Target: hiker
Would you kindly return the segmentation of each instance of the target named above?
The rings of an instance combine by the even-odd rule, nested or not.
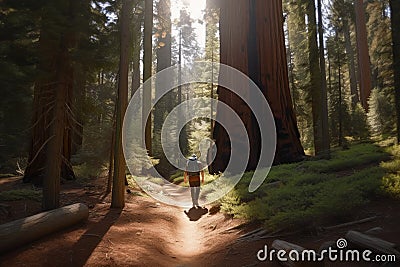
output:
[[[193,206],[193,208],[200,208],[198,201],[199,200],[200,188],[200,175],[201,177],[201,183],[204,184],[204,172],[201,167],[201,163],[197,160],[197,157],[194,153],[188,160],[186,165],[186,169],[184,172],[184,182],[186,183],[188,177],[190,187]]]

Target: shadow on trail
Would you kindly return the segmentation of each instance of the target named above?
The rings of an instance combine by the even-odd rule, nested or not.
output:
[[[191,207],[187,212],[185,209],[184,213],[186,214],[190,221],[195,221],[199,220],[202,216],[208,213],[208,209],[206,208],[198,207],[200,208]]]
[[[80,255],[72,259],[73,266],[84,266],[91,255],[96,248],[102,240],[105,235],[111,227],[117,220],[120,217],[122,210],[118,209],[110,209],[109,211],[102,220],[95,224],[84,233],[72,248],[74,255]]]

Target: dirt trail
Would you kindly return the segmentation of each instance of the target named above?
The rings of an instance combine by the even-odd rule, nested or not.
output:
[[[53,266],[57,267],[72,266],[202,266],[280,266],[274,262],[259,262],[256,257],[256,252],[266,244],[271,245],[274,238],[239,243],[235,242],[240,235],[254,229],[250,226],[240,230],[226,231],[244,222],[229,217],[221,213],[211,214],[205,209],[184,209],[160,203],[149,197],[143,196],[141,192],[132,190],[126,197],[126,206],[122,211],[110,209],[110,198],[102,198],[103,186],[84,186],[77,184],[63,185],[61,197],[62,206],[81,201],[91,207],[88,221],[43,238],[16,250],[0,255],[0,266],[10,267],[17,266]],[[359,218],[371,216],[371,214],[380,214],[380,220],[352,227],[352,230],[362,231],[379,226],[386,230],[379,237],[400,245],[400,205],[395,201],[377,201],[377,202],[359,210]],[[336,240],[344,235],[349,229],[345,228],[335,231],[285,236],[284,240],[310,248],[317,249],[324,241]],[[28,200],[6,202],[12,207],[12,214],[8,217],[0,217],[2,223],[31,215],[40,211],[40,203]],[[30,186],[18,183],[16,179],[0,181],[0,190],[7,188],[24,188]]]
[[[210,244],[207,244],[205,234],[216,229],[215,228],[211,229],[203,228],[202,221],[206,220],[208,225],[211,222],[216,222],[222,218],[217,216],[211,219],[209,214],[207,217],[208,210],[206,207],[198,208],[187,207],[185,208],[173,207],[168,207],[172,210],[171,214],[173,215],[176,222],[175,228],[171,235],[177,238],[178,242],[173,243],[169,248],[172,253],[175,253],[176,257],[180,260],[181,264],[191,266],[200,266],[202,265],[198,259],[202,255],[207,254],[210,248]],[[166,185],[162,189],[164,193],[174,197],[175,200],[180,201],[180,203],[185,203],[184,188],[178,188],[174,186]],[[166,205],[160,204],[161,207]]]
[[[213,215],[208,214],[206,209],[185,209],[159,203],[147,196],[139,196],[136,192],[127,195],[125,208],[121,211],[110,209],[110,198],[97,203],[89,203],[96,200],[87,198],[97,193],[95,188],[86,189],[78,188],[72,188],[63,192],[62,197],[63,202],[83,202],[94,207],[90,211],[88,222],[76,226],[43,238],[33,243],[19,249],[0,256],[0,266],[125,266],[205,266],[205,262],[216,246],[225,245],[235,239],[235,235],[220,235],[219,233],[239,222],[228,219],[220,213]]]
[[[186,261],[189,261],[200,253],[204,251],[204,246],[201,242],[203,236],[200,228],[198,222],[189,221],[186,215],[181,211],[177,216],[177,221],[176,234],[180,242],[171,248],[172,251],[175,251],[178,257]]]

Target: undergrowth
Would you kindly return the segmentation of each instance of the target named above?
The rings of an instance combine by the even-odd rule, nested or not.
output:
[[[259,189],[252,193],[248,193],[248,186],[252,177],[252,172],[246,173],[234,189],[221,200],[222,210],[237,217],[245,218],[249,220],[263,222],[266,228],[273,230],[290,228],[307,229],[325,224],[334,221],[343,221],[350,216],[357,208],[366,204],[372,200],[384,196],[389,196],[397,198],[400,196],[400,146],[394,146],[385,148],[371,143],[364,143],[351,146],[350,149],[333,151],[329,160],[312,160],[296,163],[273,166],[268,176]],[[277,182],[275,186],[271,186],[271,182]]]
[[[12,190],[1,192],[0,193],[0,201],[7,201],[26,200],[31,200],[39,202],[43,201],[42,200],[42,192],[41,190],[29,189],[15,189],[17,190]]]

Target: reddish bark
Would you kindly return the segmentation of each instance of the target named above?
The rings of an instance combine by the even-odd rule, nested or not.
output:
[[[32,134],[28,161],[28,165],[25,170],[23,182],[31,182],[36,185],[42,185],[44,177],[51,172],[53,176],[56,171],[48,171],[52,166],[48,165],[58,165],[56,157],[60,156],[59,166],[55,166],[59,171],[58,176],[51,179],[59,179],[60,176],[65,179],[73,179],[75,178],[70,161],[72,150],[72,124],[71,113],[73,86],[73,72],[71,56],[69,50],[76,45],[76,38],[73,30],[63,32],[58,39],[54,38],[55,33],[49,29],[46,20],[50,17],[46,8],[42,15],[43,25],[41,26],[39,55],[40,53],[39,75],[35,83],[32,126]],[[73,2],[69,2],[70,6],[69,14],[73,14],[74,7]],[[51,149],[50,147],[58,146],[62,154],[57,155],[58,148]],[[56,124],[59,129],[53,129]],[[61,111],[63,118],[60,118]]]
[[[121,38],[120,41],[120,55],[118,89],[118,96],[116,108],[116,119],[114,155],[114,171],[112,189],[112,193],[111,208],[123,208],[125,205],[125,198],[126,164],[123,151],[122,136],[123,121],[128,104],[128,88],[129,56],[129,50],[132,42],[131,37],[131,33],[129,25],[131,21],[129,15],[133,8],[133,0],[125,0],[122,4],[120,20],[121,20],[120,33]]]
[[[259,87],[268,101],[275,119],[277,135],[277,145],[275,159],[275,163],[293,162],[302,159],[304,152],[299,139],[299,134],[293,108],[289,87],[285,45],[284,40],[282,4],[281,0],[264,1],[260,0],[231,0],[221,2],[220,21],[221,49],[221,63],[231,66],[248,75]],[[260,149],[260,135],[258,126],[250,110],[246,104],[229,90],[219,86],[217,93],[219,100],[229,105],[239,115],[247,129],[250,143],[250,157],[248,163],[247,170],[252,170],[257,166]],[[216,123],[213,134],[218,151],[215,159],[209,170],[214,173],[225,170],[231,151],[229,138],[222,126]],[[222,114],[217,105],[217,117],[226,117],[230,114]],[[243,90],[249,95],[248,87],[243,86]],[[242,138],[233,134],[230,138]]]
[[[370,65],[368,44],[365,13],[363,2],[363,0],[355,0],[356,25],[358,56],[358,66],[360,89],[360,97],[361,103],[364,109],[368,112],[368,101],[371,91],[371,72]]]

